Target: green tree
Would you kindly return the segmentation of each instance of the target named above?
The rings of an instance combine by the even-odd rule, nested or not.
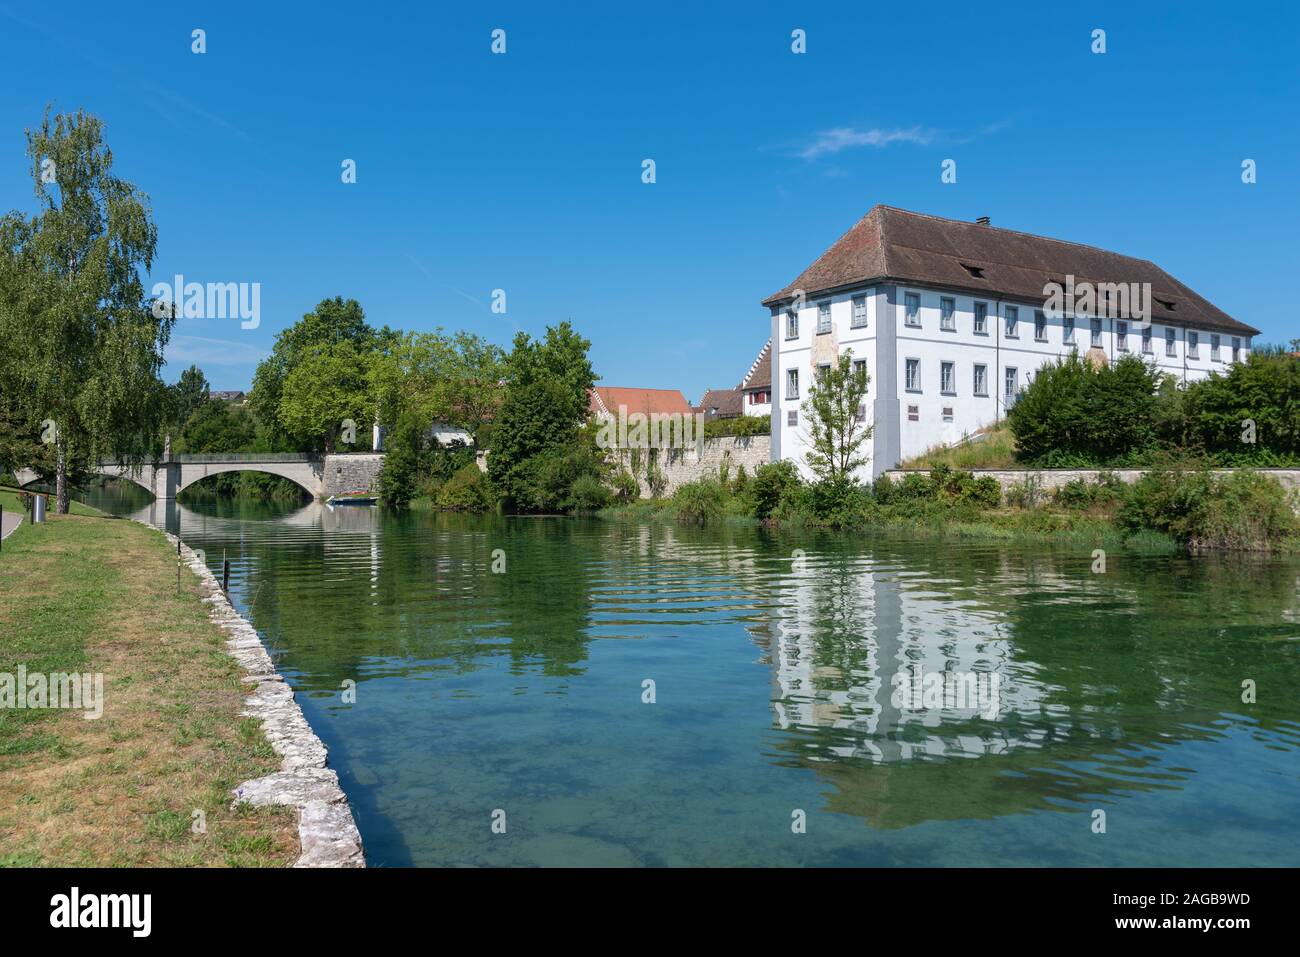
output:
[[[550,328],[539,342],[520,332],[505,363],[506,387],[499,415],[492,427],[492,446],[488,461],[491,482],[509,507],[530,510],[545,510],[564,506],[576,477],[588,471],[593,458],[579,445],[580,432],[588,411],[589,391],[596,377],[588,356],[590,342],[578,335],[567,321]]]
[[[859,412],[868,388],[869,378],[864,364],[855,371],[850,354],[845,353],[839,357],[838,362],[821,370],[802,406],[803,416],[809,424],[811,447],[807,455],[808,465],[821,480],[835,482],[851,479],[854,472],[869,460],[859,452],[872,434],[873,428]]]
[[[1300,358],[1275,348],[1252,350],[1246,361],[1232,364],[1224,375],[1215,375],[1187,385],[1186,402],[1190,431],[1205,450],[1226,464],[1270,464],[1295,461],[1300,455]]]
[[[255,440],[255,423],[251,414],[247,409],[222,401],[205,400],[187,419],[181,432],[178,451],[193,453],[240,452],[249,451]]]
[[[258,365],[249,399],[250,408],[267,429],[270,442],[274,448],[300,450],[306,447],[317,449],[336,436],[339,422],[330,423],[320,415],[328,403],[317,403],[301,390],[294,393],[287,405],[283,404],[286,382],[294,371],[305,362],[313,361],[317,372],[348,372],[345,382],[333,384],[332,388],[364,393],[368,391],[368,384],[356,382],[352,375],[356,370],[355,362],[361,362],[367,370],[370,357],[387,346],[397,335],[386,328],[377,332],[367,324],[363,310],[357,300],[336,297],[322,301],[292,326],[278,334],[270,356]],[[374,413],[372,402],[362,402],[356,421],[359,427],[370,422]],[[297,385],[310,387],[310,377],[298,376]]]
[[[195,364],[183,371],[177,383],[171,387],[176,407],[176,417],[178,422],[185,423],[193,413],[209,401],[210,386],[203,372]]]
[[[407,333],[396,336],[376,358],[371,368],[371,390],[375,397],[380,422],[391,427],[401,420],[422,424],[426,430],[438,421],[468,430],[476,438],[486,425],[494,419],[503,397],[504,353],[500,348],[473,334],[461,332],[448,336],[439,329],[432,333]]]
[[[51,116],[48,110],[39,128],[27,131],[27,147],[39,210],[32,218],[15,211],[0,220],[0,338],[0,391],[21,395],[26,418],[51,423],[58,512],[68,512],[69,471],[75,461],[87,462],[104,455],[137,462],[150,453],[167,410],[167,395],[158,377],[173,319],[155,314],[146,298],[141,272],[151,269],[158,236],[146,195],[113,174],[113,155],[104,140],[101,121],[85,112]]]
[[[288,433],[302,437],[314,448],[323,448],[326,453],[332,452],[343,434],[345,422],[350,421],[355,428],[363,429],[373,413],[373,404],[370,398],[368,373],[371,354],[361,351],[351,342],[343,341],[319,347],[296,361],[283,379],[277,413],[278,421]]]
[[[1029,463],[1046,467],[1082,467],[1120,464],[1154,452],[1160,430],[1176,428],[1174,420],[1162,421],[1157,408],[1157,393],[1163,382],[1155,367],[1132,355],[1113,363],[1095,367],[1074,353],[1040,368],[1008,413],[1007,422],[1016,439],[1017,455]]]

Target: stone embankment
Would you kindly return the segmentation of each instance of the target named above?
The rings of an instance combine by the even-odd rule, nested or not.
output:
[[[181,543],[179,555],[200,580],[204,602],[211,606],[210,617],[228,636],[227,647],[244,672],[243,682],[254,686],[247,698],[243,715],[260,719],[267,739],[282,760],[279,772],[242,783],[233,792],[235,803],[290,805],[298,810],[301,853],[294,867],[365,867],[361,838],[336,772],[327,767],[327,750],[306,720],[291,688],[284,682],[255,629],[230,604],[215,577],[194,551]],[[179,542],[174,535],[166,534],[174,546]]]

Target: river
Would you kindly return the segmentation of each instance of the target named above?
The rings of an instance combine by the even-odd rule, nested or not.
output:
[[[780,534],[754,528],[693,529],[564,518],[503,518],[225,502],[193,507],[146,506],[129,491],[98,490],[90,503],[177,530],[217,573],[229,557],[231,598],[260,631],[320,737],[353,805],[371,865],[987,865],[1143,866],[1300,864],[1300,563],[1294,559],[1112,554],[1099,574],[1088,550],[825,534]]]

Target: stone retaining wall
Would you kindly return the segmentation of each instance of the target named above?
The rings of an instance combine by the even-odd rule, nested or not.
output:
[[[1104,470],[1082,469],[1027,469],[1021,470],[971,469],[972,474],[976,477],[990,476],[998,480],[1004,490],[1013,485],[1024,482],[1027,476],[1036,476],[1044,489],[1050,490],[1077,479],[1095,482],[1098,476],[1108,472],[1129,485],[1135,482],[1148,470],[1140,469],[1122,469]],[[1288,490],[1300,490],[1300,469],[1259,469],[1254,471],[1272,477]],[[929,469],[895,469],[884,472],[897,482],[908,474],[929,475]],[[1234,469],[1214,470],[1216,474],[1230,474]]]
[[[284,682],[255,629],[231,605],[210,570],[194,551],[181,543],[179,555],[199,578],[205,602],[211,606],[210,617],[229,637],[227,648],[245,673],[242,681],[253,686],[241,715],[261,719],[263,732],[282,761],[280,770],[265,777],[244,782],[233,791],[235,803],[290,805],[298,810],[301,853],[294,867],[365,867],[361,837],[335,771],[327,767],[327,749],[305,719],[290,687]],[[179,542],[175,536],[164,533],[173,546]]]
[[[705,440],[700,448],[657,450],[656,461],[665,479],[663,495],[670,496],[680,485],[703,478],[718,476],[725,462],[732,477],[743,466],[751,477],[757,466],[769,463],[771,454],[771,439],[768,434],[738,437],[723,437]],[[636,477],[641,487],[641,498],[649,498],[651,493],[646,477],[647,452],[642,451]],[[631,458],[630,451],[622,450],[618,453],[624,467],[630,469]]]
[[[324,498],[357,490],[369,492],[377,491],[378,478],[384,458],[384,453],[361,453],[328,454],[324,457],[322,480]]]

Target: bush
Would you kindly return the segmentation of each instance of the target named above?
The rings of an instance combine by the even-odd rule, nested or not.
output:
[[[1126,496],[1118,516],[1119,525],[1131,531],[1146,529],[1165,532],[1194,548],[1215,548],[1237,550],[1269,550],[1297,534],[1297,519],[1286,491],[1274,479],[1251,472],[1237,472],[1225,477],[1217,477],[1203,469],[1193,471],[1176,468],[1162,468],[1150,471],[1134,484]]]
[[[676,509],[678,522],[688,524],[702,524],[720,521],[724,514],[727,495],[726,489],[719,481],[711,479],[703,479],[681,485],[676,491],[673,497],[673,503]]]
[[[984,476],[967,483],[961,488],[961,500],[982,509],[995,509],[1001,505],[1002,497],[1002,488],[998,480],[990,476]]]
[[[801,484],[797,468],[792,460],[781,460],[758,466],[748,484],[748,495],[752,505],[752,516],[763,522],[774,517],[783,499],[789,497]]]
[[[1007,423],[1014,434],[1019,455],[1024,461],[1043,467],[1087,467],[1154,453],[1157,439],[1157,389],[1162,379],[1155,367],[1134,356],[1126,356],[1114,363],[1095,367],[1075,353],[1041,368],[1008,412]]]
[[[733,495],[740,496],[746,495],[749,481],[749,478],[745,466],[741,465],[731,483],[731,491]]]
[[[1239,550],[1271,550],[1295,536],[1300,530],[1292,499],[1275,479],[1252,472],[1238,472],[1229,476],[1215,479],[1213,494],[1199,515],[1199,523],[1188,543],[1194,547]]]
[[[613,496],[620,504],[627,504],[639,498],[640,494],[640,487],[634,475],[625,470],[620,470],[613,479]]]
[[[571,509],[579,511],[594,511],[607,507],[612,497],[610,489],[595,475],[590,473],[583,473],[576,478],[571,487],[568,504]]]
[[[872,509],[872,496],[866,488],[845,477],[818,481],[811,486],[809,498],[813,518],[818,524],[838,528],[849,528],[859,526],[866,521]]]
[[[1103,472],[1098,474],[1095,481],[1090,482],[1085,479],[1074,479],[1054,489],[1052,496],[1054,504],[1064,508],[1076,510],[1085,510],[1112,506],[1125,499],[1126,491],[1122,482],[1112,472]]]
[[[480,512],[489,510],[495,504],[490,481],[477,464],[471,462],[458,470],[440,487],[435,500],[436,506],[441,509]]]
[[[708,420],[704,424],[703,435],[707,438],[731,436],[749,436],[770,434],[771,426],[771,418],[766,416],[739,416],[734,418]]]
[[[1006,501],[1009,506],[1025,509],[1033,508],[1039,505],[1045,497],[1041,477],[1034,473],[1028,473],[1023,480],[1014,483],[1006,489],[1005,496]]]

